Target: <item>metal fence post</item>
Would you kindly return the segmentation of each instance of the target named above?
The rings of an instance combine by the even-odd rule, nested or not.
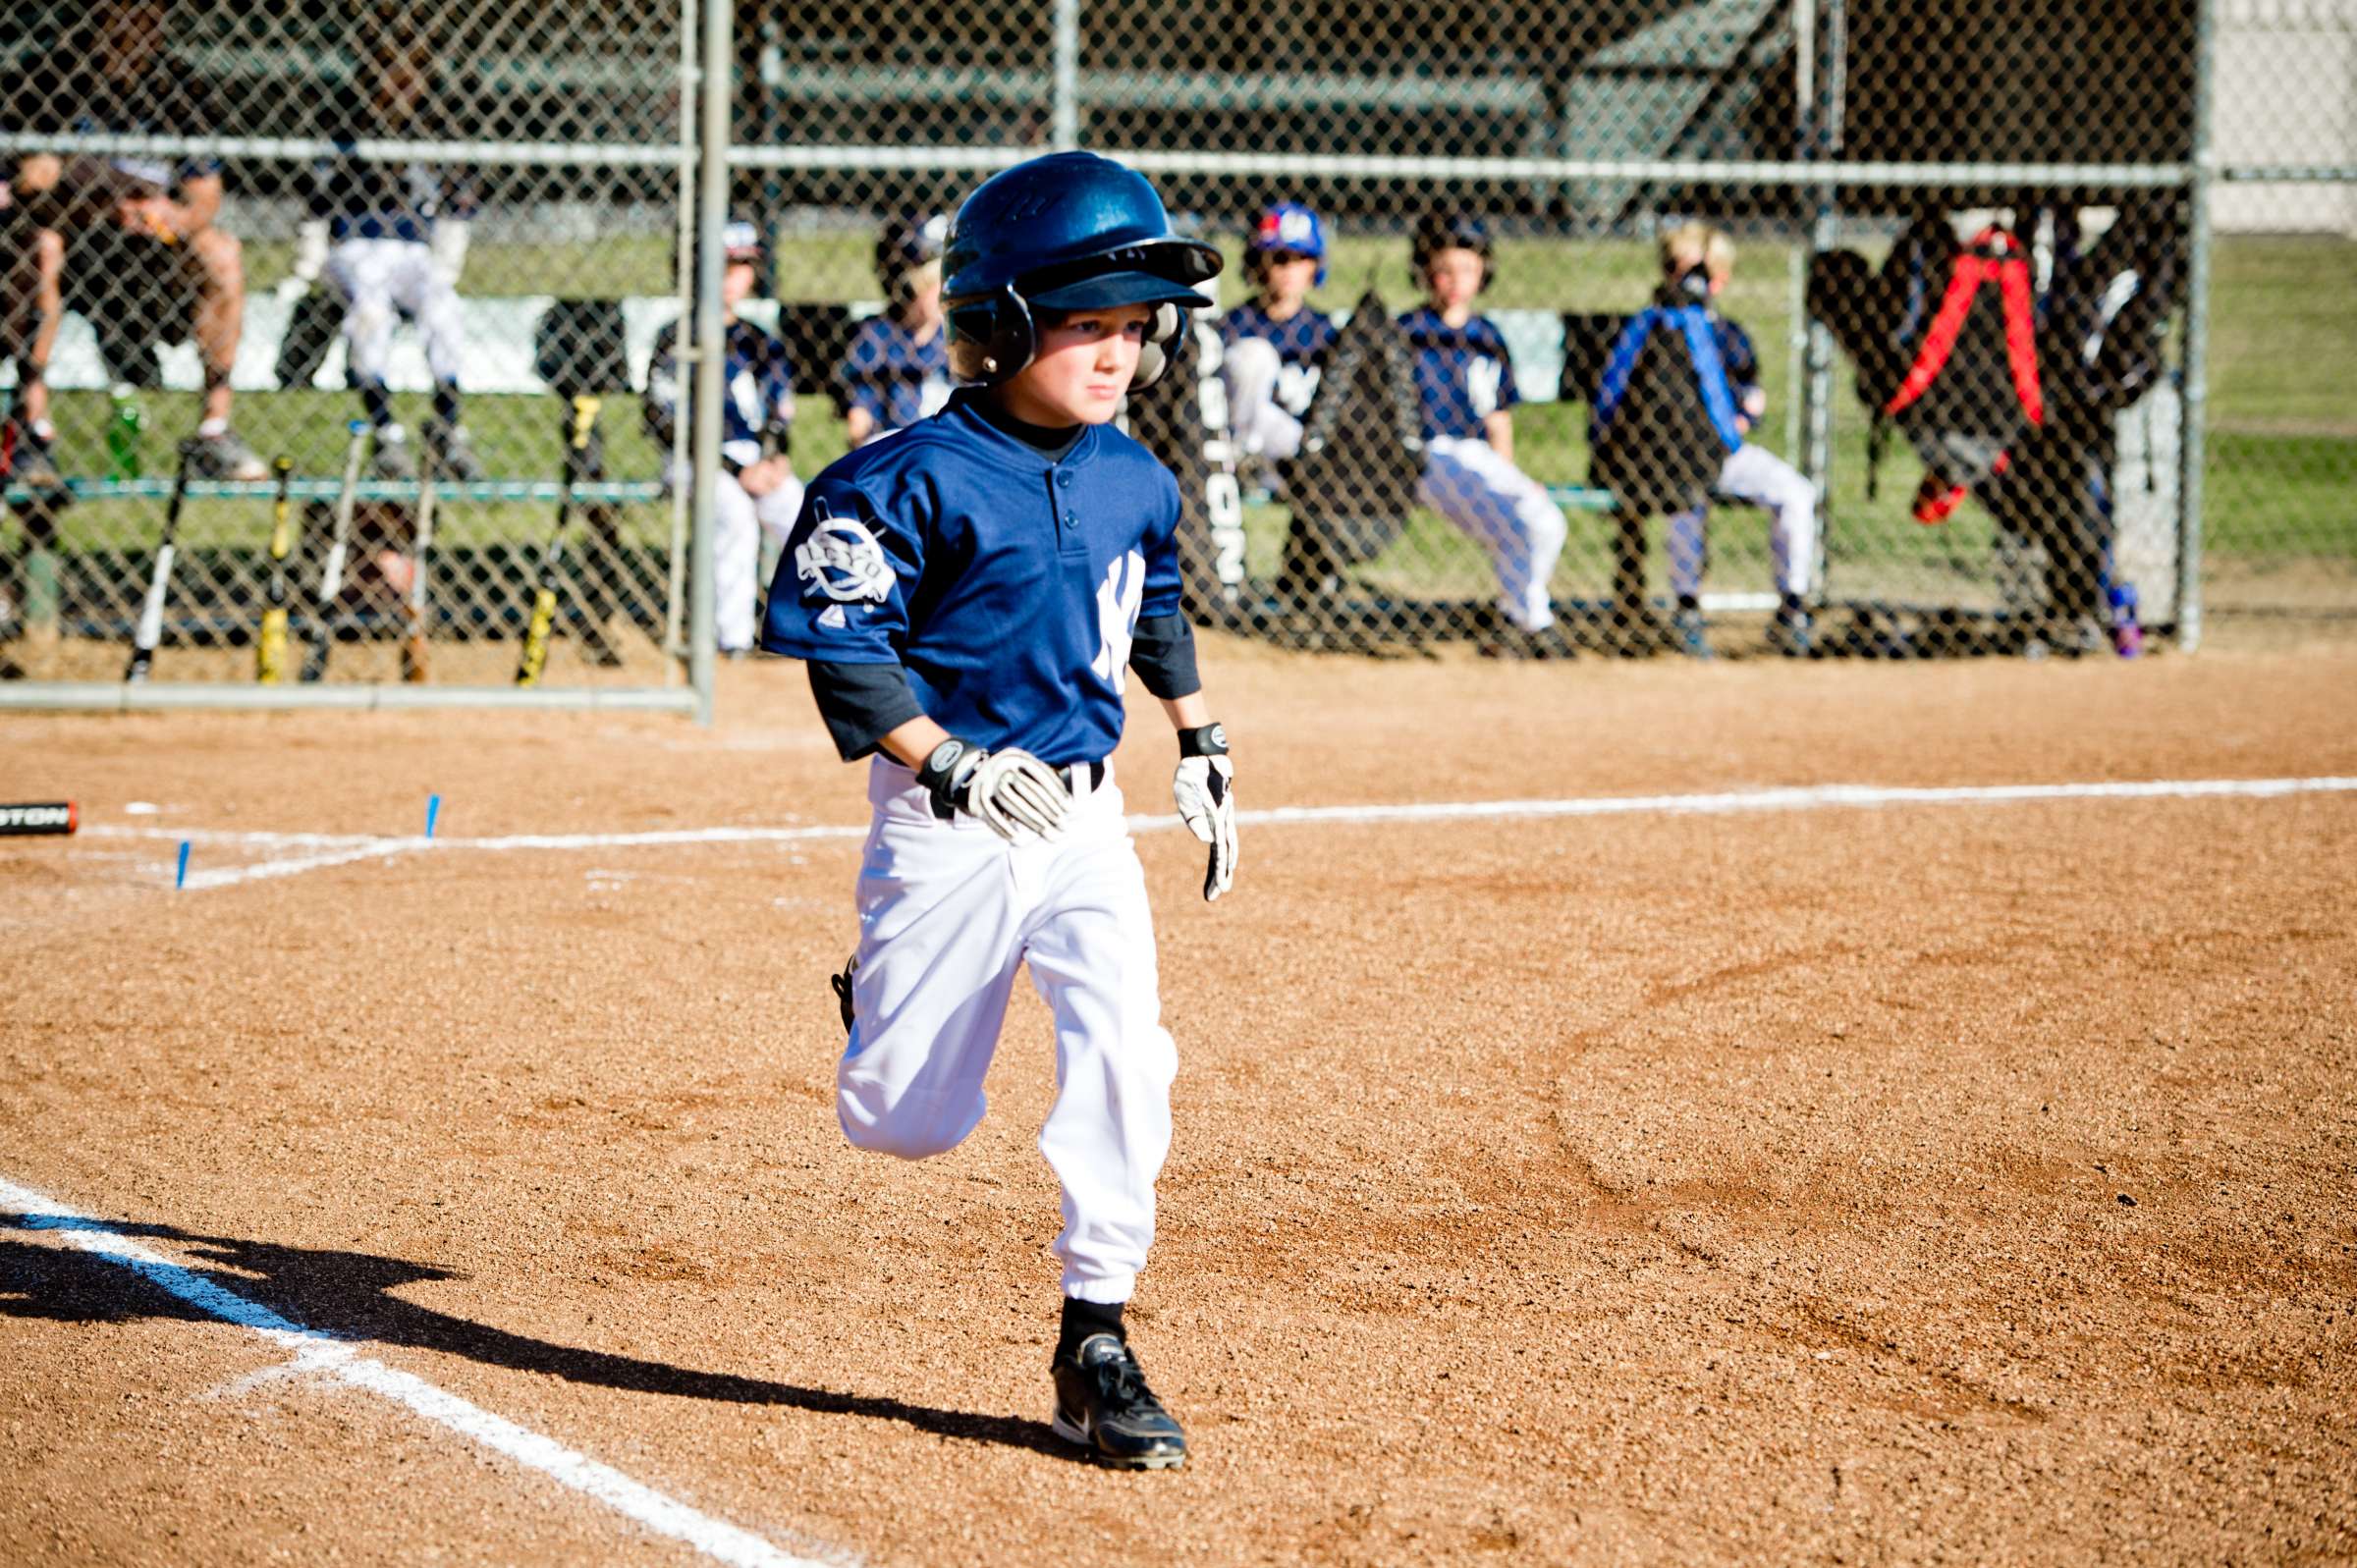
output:
[[[729,146],[733,101],[733,0],[703,0],[702,135],[697,246],[694,444],[695,498],[691,545],[689,640],[691,683],[697,698],[696,717],[700,725],[713,723],[716,668],[716,603],[714,582],[715,486],[705,477],[719,473],[726,348],[721,304],[725,267],[724,236],[730,192]]]
[[[1077,99],[1079,40],[1079,0],[1056,0],[1054,19],[1054,74],[1052,91],[1052,141],[1056,150],[1070,150],[1079,146],[1079,117]]]
[[[2208,356],[2212,257],[2211,198],[2217,175],[2213,134],[2217,18],[2216,0],[2197,0],[2192,145],[2187,192],[2188,210],[2187,312],[2184,344],[2179,493],[2182,521],[2178,562],[2177,606],[2179,647],[2191,652],[2201,643]]]

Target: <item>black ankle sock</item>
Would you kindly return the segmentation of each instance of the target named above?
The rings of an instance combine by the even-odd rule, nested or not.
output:
[[[363,383],[357,390],[364,414],[372,428],[382,430],[395,422],[392,399],[389,389],[381,383]]]
[[[1109,1332],[1126,1342],[1123,1323],[1123,1304],[1098,1304],[1066,1297],[1063,1304],[1057,1355],[1069,1359],[1074,1357],[1081,1343],[1094,1334]]]
[[[461,410],[462,401],[460,389],[455,383],[443,382],[438,383],[434,395],[434,407],[436,416],[445,425],[454,427],[463,423]]]

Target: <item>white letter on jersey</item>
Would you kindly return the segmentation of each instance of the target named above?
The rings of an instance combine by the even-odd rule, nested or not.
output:
[[[1503,365],[1498,359],[1485,355],[1471,358],[1466,365],[1468,393],[1474,412],[1484,418],[1498,410],[1503,375]]]
[[[1093,668],[1118,695],[1125,690],[1126,670],[1138,614],[1143,602],[1144,565],[1142,553],[1132,550],[1112,562],[1096,595],[1101,647]]]
[[[862,522],[850,518],[834,518],[824,499],[811,501],[815,523],[812,532],[795,551],[797,579],[816,588],[831,599],[843,602],[886,601],[896,578],[879,542]]]

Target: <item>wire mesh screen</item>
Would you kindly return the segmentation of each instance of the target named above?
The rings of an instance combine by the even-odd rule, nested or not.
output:
[[[682,171],[679,15],[549,0],[374,6],[176,0],[13,5],[0,58],[5,83],[8,520],[0,524],[0,665],[31,679],[266,680],[512,682],[537,607],[549,632],[533,680],[650,687],[675,678],[684,555],[665,432],[641,409],[657,336],[678,314]],[[576,443],[576,399],[597,415]]]
[[[1462,639],[1498,654],[2132,654],[2185,622],[2194,541],[2185,464],[2211,476],[2208,571],[2322,608],[2351,608],[2350,442],[2330,352],[2289,362],[2254,334],[2322,332],[2352,309],[2348,234],[2284,241],[2264,206],[2208,235],[2194,188],[2204,48],[2194,0],[2131,9],[1998,0],[1936,8],[1836,0],[1523,7],[1349,0],[1286,7],[1173,0],[1161,4],[942,7],[743,6],[739,189],[773,238],[813,399],[795,436],[806,471],[858,434],[889,428],[828,368],[872,314],[934,333],[928,300],[887,295],[873,261],[904,214],[946,213],[992,169],[1064,145],[1110,153],[1149,172],[1181,224],[1221,244],[1230,262],[1180,377],[1133,403],[1128,420],[1187,481],[1197,611],[1209,622],[1310,646],[1386,648]],[[2211,446],[2187,438],[2188,375],[2207,355]],[[2321,0],[2303,26],[2340,47],[2345,88],[2350,8]],[[2220,71],[2217,119],[2268,88]],[[2271,400],[2307,408],[2300,438],[2242,434],[2281,420]],[[2346,132],[2348,94],[2321,82],[2313,114]],[[2199,277],[2215,279],[2218,319],[2193,332]]]
[[[1277,10],[1229,0],[933,6],[739,3],[733,205],[748,226],[754,400],[716,532],[720,646],[743,646],[799,474],[938,407],[949,393],[933,279],[942,219],[994,168],[1072,145],[1130,160],[1230,264],[1178,370],[1124,416],[1182,477],[1191,607],[1204,622],[1298,646],[1386,650],[1460,641],[1497,655],[2121,655],[2235,618],[2357,624],[2357,432],[2338,371],[2357,348],[2355,0],[2189,0],[2133,9],[2000,0],[1925,9],[1867,0],[1621,0],[1575,8],[1321,0]],[[9,519],[0,525],[0,663],[21,674],[111,676],[137,636],[185,440],[206,433],[192,459],[156,678],[248,679],[275,578],[270,463],[291,460],[295,640],[326,629],[329,679],[394,679],[422,621],[434,678],[504,679],[528,630],[549,535],[572,480],[552,681],[667,679],[682,633],[682,522],[657,338],[678,315],[679,16],[565,1],[375,8],[108,0],[11,9],[8,73]],[[346,581],[312,610],[350,498]],[[572,447],[575,397],[601,399],[591,440]]]

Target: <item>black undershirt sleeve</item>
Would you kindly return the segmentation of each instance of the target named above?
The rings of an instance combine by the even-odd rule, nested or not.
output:
[[[880,739],[893,729],[924,714],[907,683],[904,671],[898,664],[812,662],[806,666],[815,702],[844,761],[854,761],[876,750]]]
[[[1201,689],[1191,625],[1182,614],[1141,618],[1133,634],[1129,663],[1150,694],[1162,700],[1186,696]]]

